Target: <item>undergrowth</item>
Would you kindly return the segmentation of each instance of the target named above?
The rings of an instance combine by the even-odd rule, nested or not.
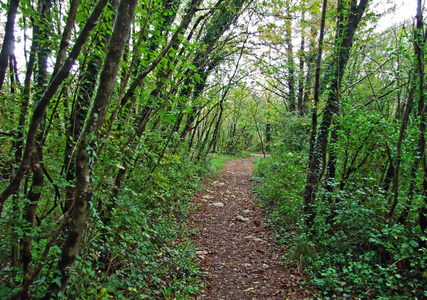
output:
[[[321,299],[427,299],[427,275],[426,248],[420,246],[427,241],[419,229],[397,224],[387,224],[384,219],[384,208],[387,204],[380,188],[369,188],[354,184],[346,189],[329,194],[320,189],[317,196],[316,216],[312,228],[307,228],[304,223],[303,204],[303,191],[305,184],[305,162],[301,155],[282,150],[280,155],[256,159],[253,180],[259,183],[255,189],[256,198],[268,213],[269,221],[274,227],[277,234],[277,239],[285,249],[284,263],[296,265],[307,273],[311,284],[315,286]],[[327,199],[334,199],[334,205]]]
[[[203,178],[213,170],[208,161],[197,165],[181,158],[166,160],[153,175],[153,179],[141,187],[145,174],[133,173],[116,198],[111,199],[109,194],[101,191],[95,194],[91,207],[87,231],[74,267],[71,271],[70,283],[61,298],[65,299],[189,299],[198,293],[203,286],[199,278],[198,260],[195,254],[195,246],[189,242],[186,221],[191,203],[190,199],[194,191],[201,188]],[[55,245],[51,250],[51,255],[46,259],[49,263],[43,266],[45,276],[39,276],[33,285],[32,298],[36,299],[44,297],[48,290],[54,268],[58,262],[52,259],[62,250]],[[10,261],[2,260],[0,275],[0,299],[8,299],[14,291],[13,283],[22,274],[20,270],[11,271],[8,267]],[[46,239],[36,239],[33,243],[35,261],[46,243]],[[0,257],[7,257],[9,245],[5,242],[0,248]],[[101,202],[103,209],[95,208]],[[5,224],[9,221],[5,217]],[[42,224],[42,227],[50,224]]]

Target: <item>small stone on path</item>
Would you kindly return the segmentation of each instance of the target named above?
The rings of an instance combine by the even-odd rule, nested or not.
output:
[[[240,215],[239,215],[234,218],[238,221],[243,222],[248,222],[251,220],[248,218],[246,218]]]
[[[314,299],[313,295],[303,291],[295,278],[294,274],[300,275],[300,271],[285,267],[278,263],[282,253],[273,243],[267,242],[272,233],[267,230],[268,226],[262,226],[264,215],[258,206],[253,202],[252,195],[253,184],[250,179],[253,166],[251,158],[224,162],[224,172],[217,180],[210,184],[205,193],[193,200],[198,206],[192,213],[193,224],[200,234],[195,234],[192,239],[198,247],[196,252],[199,262],[205,287],[201,295],[197,295],[195,299],[212,300],[235,300],[254,299],[258,300],[307,299]]]

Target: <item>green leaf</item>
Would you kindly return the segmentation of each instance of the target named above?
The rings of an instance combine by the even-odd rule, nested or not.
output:
[[[410,240],[409,243],[412,247],[417,248],[419,245],[416,241],[412,240]]]

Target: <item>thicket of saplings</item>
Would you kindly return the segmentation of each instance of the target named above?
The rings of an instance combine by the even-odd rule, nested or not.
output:
[[[153,299],[158,298],[179,299],[198,292],[202,286],[198,275],[197,260],[194,247],[188,239],[189,231],[184,222],[188,214],[192,192],[202,187],[202,178],[212,172],[208,160],[196,163],[187,155],[182,155],[178,152],[174,154],[167,153],[148,181],[147,176],[154,166],[149,160],[140,160],[134,172],[130,171],[119,192],[113,199],[110,190],[101,188],[107,179],[102,176],[94,177],[94,191],[87,231],[67,289],[64,299]],[[14,218],[13,211],[22,211],[26,205],[24,194],[14,201],[18,207],[6,205],[0,225],[0,239],[3,241],[0,246],[0,298],[5,298],[14,293],[23,276],[21,267],[12,268],[10,250],[15,242],[21,240],[26,227],[21,219]],[[60,214],[48,212],[52,205],[51,198],[45,194],[41,197],[33,242],[34,261],[38,262],[42,257],[44,248],[50,237],[45,234],[58,222],[57,218]],[[42,276],[35,281],[32,296],[36,298],[43,297],[52,279],[47,276]],[[60,247],[53,246],[42,267],[54,271]],[[94,174],[102,174],[101,170],[109,167],[101,164]],[[140,150],[147,158],[147,146]],[[42,274],[52,274],[47,271]],[[44,193],[52,192],[47,189]]]
[[[361,167],[353,171],[347,180],[338,177],[337,184],[333,192],[327,193],[320,185],[317,197],[316,208],[317,213],[311,229],[305,225],[303,211],[303,199],[309,142],[309,118],[293,116],[277,125],[277,130],[281,130],[280,138],[274,141],[271,147],[271,157],[264,159],[258,159],[254,173],[254,179],[260,183],[256,188],[257,198],[269,212],[271,222],[275,225],[278,237],[289,256],[283,261],[296,265],[310,276],[310,284],[317,288],[321,297],[343,299],[347,298],[378,299],[425,299],[427,295],[427,249],[422,246],[426,239],[417,225],[417,211],[422,199],[418,199],[412,204],[407,221],[401,225],[394,219],[387,223],[386,216],[390,202],[382,189],[381,180],[386,167],[380,141],[395,143],[398,135],[399,125],[390,126],[390,122],[381,121],[379,115],[369,114],[365,111],[354,111],[354,113],[339,119],[342,136],[356,136],[364,130],[369,122],[378,124],[372,135],[366,139],[362,157],[369,151],[368,159]],[[355,151],[362,139],[343,139],[340,146],[344,149]],[[406,174],[401,177],[402,191],[408,188],[410,177]],[[405,168],[410,169],[413,157],[405,157]],[[343,163],[337,165],[338,175],[343,173]],[[414,137],[409,135],[405,142],[410,144]],[[341,151],[340,158],[344,158],[345,151]]]

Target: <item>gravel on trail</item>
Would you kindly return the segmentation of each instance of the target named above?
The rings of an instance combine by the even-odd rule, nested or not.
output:
[[[224,299],[228,300],[251,299],[317,299],[312,294],[304,291],[301,284],[304,279],[304,275],[299,273],[297,269],[283,266],[280,262],[283,255],[280,248],[271,243],[270,235],[273,234],[264,219],[264,214],[258,205],[253,202],[252,191],[254,184],[250,180],[253,166],[252,162],[253,158],[226,161],[224,165],[224,170],[220,177],[208,185],[205,191],[193,199],[195,210],[191,213],[190,220],[194,233],[192,240],[197,246],[196,254],[199,258],[205,285],[202,294],[198,299]]]

